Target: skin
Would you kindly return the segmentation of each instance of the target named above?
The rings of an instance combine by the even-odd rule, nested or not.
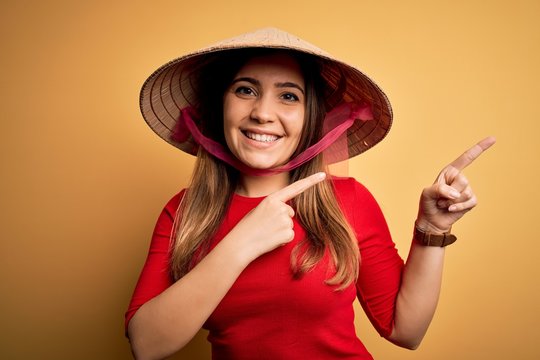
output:
[[[211,252],[188,273],[162,293],[142,306],[129,323],[128,330],[134,355],[138,359],[161,359],[174,353],[187,344],[200,329],[244,269],[259,256],[289,242],[294,238],[293,221],[294,211],[286,202],[325,178],[325,173],[318,173],[288,185],[288,173],[282,173],[274,176],[258,177],[242,176],[237,192],[247,196],[267,196],[264,200],[238,223]],[[298,92],[295,86],[283,86],[283,84],[304,86],[300,70],[291,58],[280,55],[250,61],[240,71],[230,87],[224,96],[224,129],[228,147],[242,162],[254,167],[265,168],[285,163],[296,148],[303,123],[303,98],[291,102],[293,97],[284,94]],[[419,246],[414,240],[404,270],[401,286],[396,301],[396,311],[393,332],[388,339],[397,345],[413,349],[419,345],[433,316],[439,296],[445,248]],[[443,169],[433,184],[422,191],[416,224],[421,229],[439,234],[449,231],[454,223],[477,204],[476,197],[462,171],[494,143],[495,139],[490,137],[481,141]],[[280,139],[269,145],[248,141],[244,133],[245,129],[278,135]],[[245,84],[245,78],[251,79]]]
[[[236,75],[224,96],[224,132],[227,145],[233,154],[241,161],[252,168],[261,169],[273,168],[286,163],[295,151],[301,138],[305,109],[305,91],[304,80],[300,67],[294,59],[283,54],[276,54],[262,58],[253,58],[244,65]],[[257,177],[243,176],[237,193],[247,196],[263,196],[282,188],[289,183],[287,172],[268,177]]]

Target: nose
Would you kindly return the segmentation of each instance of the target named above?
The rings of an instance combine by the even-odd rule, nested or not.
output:
[[[276,115],[273,102],[271,98],[267,96],[262,96],[256,100],[253,104],[252,110],[250,115],[251,119],[259,123],[263,123],[272,122],[276,120]]]

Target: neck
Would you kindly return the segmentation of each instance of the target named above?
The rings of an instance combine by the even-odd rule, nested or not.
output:
[[[283,188],[289,184],[289,172],[283,172],[277,174],[266,176],[254,176],[243,174],[241,174],[239,184],[236,193],[243,196],[250,197],[259,197],[266,196]]]

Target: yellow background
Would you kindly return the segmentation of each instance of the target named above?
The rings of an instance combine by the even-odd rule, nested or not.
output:
[[[378,147],[349,162],[349,174],[366,184],[381,204],[402,257],[407,255],[420,189],[431,183],[443,166],[486,135],[495,135],[499,142],[466,171],[479,198],[479,206],[454,227],[459,242],[448,248],[442,293],[438,311],[420,349],[414,352],[395,347],[377,335],[360,310],[357,314],[359,336],[377,359],[539,359],[540,351],[537,345],[540,302],[538,220],[539,190],[540,2],[536,0],[372,1],[162,1],[9,1],[2,1],[1,26],[1,198],[0,358],[5,359],[129,359],[131,351],[123,334],[123,316],[144,259],[156,217],[167,200],[186,184],[194,160],[157,138],[145,124],[138,111],[138,93],[143,81],[154,69],[173,58],[216,41],[265,26],[275,26],[298,35],[369,73],[389,95],[395,111],[395,123],[389,137]],[[190,359],[209,359],[209,350],[202,333],[182,353]]]

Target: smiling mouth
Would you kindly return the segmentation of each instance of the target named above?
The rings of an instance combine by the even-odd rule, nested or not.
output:
[[[273,142],[279,139],[281,137],[274,135],[253,133],[248,131],[242,131],[243,134],[250,139],[255,141],[267,143]]]

